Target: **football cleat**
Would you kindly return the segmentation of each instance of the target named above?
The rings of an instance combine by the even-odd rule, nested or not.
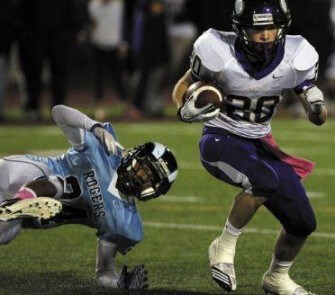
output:
[[[234,266],[233,264],[225,263],[217,263],[219,264],[212,265],[211,268],[212,277],[215,282],[222,288],[228,292],[236,290],[237,285],[236,282],[236,278]]]
[[[40,198],[28,199],[14,199],[3,202],[0,206],[0,221],[7,221],[16,219],[31,218],[36,218],[40,220],[44,219],[48,219],[54,216],[59,213],[62,209],[62,204],[58,201],[52,198],[44,197],[38,197]]]
[[[306,290],[302,287],[297,284],[290,278],[288,274],[286,275],[275,275],[277,276],[272,275],[268,272],[266,272],[263,277],[262,287],[266,295],[317,295]]]
[[[228,251],[226,250],[224,245],[219,238],[216,238],[209,247],[208,252],[208,256],[211,269],[211,274],[214,281],[222,288],[228,292],[236,290],[237,285],[235,271],[233,262],[234,256],[234,252]]]

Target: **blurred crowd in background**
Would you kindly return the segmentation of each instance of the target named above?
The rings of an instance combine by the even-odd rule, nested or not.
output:
[[[50,109],[53,105],[67,103],[75,97],[80,103],[94,105],[96,119],[103,120],[106,115],[106,109],[117,104],[123,104],[121,116],[126,119],[136,119],[165,116],[165,107],[170,103],[171,90],[174,84],[189,66],[189,58],[194,40],[203,32],[209,28],[231,31],[231,13],[235,0],[0,0],[0,121],[5,121],[9,118],[7,108],[15,101],[22,117],[30,120],[39,121],[43,119],[42,107],[46,105]],[[290,0],[289,5],[294,19],[290,34],[300,34],[307,38],[320,54],[320,66],[319,85],[324,90],[330,107],[335,99],[335,48],[334,43],[335,9],[335,0]],[[297,108],[295,100],[288,93],[282,106],[296,116],[303,108]]]

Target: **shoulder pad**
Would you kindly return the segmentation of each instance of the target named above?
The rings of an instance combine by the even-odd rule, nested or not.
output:
[[[210,70],[214,72],[219,72],[224,70],[226,64],[225,57],[229,56],[228,52],[230,52],[229,46],[232,41],[232,36],[234,40],[235,39],[234,35],[231,36],[227,33],[217,31],[213,29],[209,29],[200,36],[194,44],[194,54],[198,56],[205,67]]]
[[[302,38],[302,40],[297,49],[293,61],[293,65],[296,70],[301,71],[305,71],[310,69],[314,66],[315,66],[319,59],[319,55],[315,49],[306,39]]]

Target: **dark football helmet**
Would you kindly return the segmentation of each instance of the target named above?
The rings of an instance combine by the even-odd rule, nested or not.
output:
[[[271,55],[279,43],[283,44],[285,39],[284,37],[290,27],[292,19],[290,11],[285,0],[235,0],[235,6],[232,17],[232,27],[249,55],[254,55],[256,61],[260,61],[264,60],[264,55]],[[252,42],[248,33],[248,29],[260,30],[266,28],[274,28],[278,29],[277,36],[274,44],[264,43],[258,43]]]
[[[130,150],[128,152],[122,160],[117,170],[118,176],[116,187],[124,194],[134,196],[140,200],[145,201],[167,193],[177,176],[178,169],[176,160],[172,152],[165,145],[155,142],[147,142],[147,143],[137,146]]]

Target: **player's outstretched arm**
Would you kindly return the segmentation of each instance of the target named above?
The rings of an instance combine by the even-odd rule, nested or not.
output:
[[[322,91],[316,86],[314,86],[298,94],[301,99],[305,108],[307,114],[310,121],[311,122],[316,125],[320,125],[324,124],[327,118],[327,110],[324,104],[324,99]]]
[[[124,149],[115,139],[112,134],[111,134],[102,127],[103,126],[100,122],[93,120],[86,115],[79,111],[75,109],[62,105],[58,105],[54,107],[53,106],[52,115],[57,124],[68,138],[73,147],[77,150],[81,150],[84,146],[84,131],[89,131],[93,133],[105,148],[107,153],[116,154],[118,148],[122,150]]]
[[[130,271],[127,270],[127,266],[123,266],[120,274],[117,273],[115,266],[115,259],[117,251],[117,245],[111,242],[102,239],[98,239],[97,245],[96,264],[96,268],[97,282],[100,286],[111,289],[136,290],[140,290],[144,289],[148,287],[148,272],[143,265],[136,266]]]
[[[84,130],[89,131],[94,125],[100,123],[93,120],[81,112],[75,109],[68,107],[64,105],[57,105],[53,107],[52,112],[53,119],[67,137],[70,142],[75,149],[78,150],[82,149],[84,145]]]
[[[107,288],[114,289],[118,289],[118,282],[120,277],[115,268],[115,259],[117,251],[117,245],[111,242],[100,239],[99,238],[97,242],[96,259],[96,276],[98,285]]]

